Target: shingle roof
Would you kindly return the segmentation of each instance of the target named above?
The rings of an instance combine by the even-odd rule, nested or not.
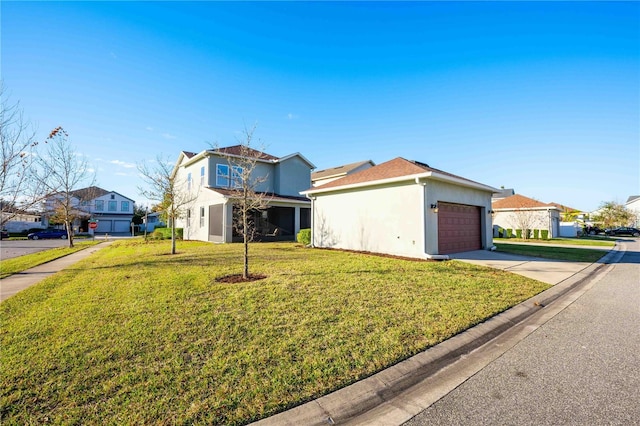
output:
[[[581,212],[581,210],[573,208],[568,206],[553,202],[549,203],[548,204],[556,207],[562,211],[567,212]]]
[[[263,195],[270,201],[296,201],[311,202],[307,197],[282,195],[273,193],[258,192],[258,194]],[[232,189],[214,188],[207,188],[221,194],[227,197],[231,197],[235,195],[238,195],[238,191],[230,190]]]
[[[89,200],[97,198],[107,194],[111,192],[103,189],[96,186],[92,186],[90,187],[84,188],[72,191],[69,191],[71,195],[81,200]]]
[[[626,202],[627,203],[629,203],[635,200],[640,198],[640,195],[636,195],[632,196],[629,196]]]
[[[358,168],[365,164],[370,163],[373,167],[375,164],[370,160],[366,160],[339,166],[317,171],[311,174],[312,181],[313,180],[321,179],[326,177],[339,175],[342,174],[347,174],[351,171]]]
[[[189,159],[195,156],[196,155],[197,155],[196,153],[187,151],[182,151],[183,154]]]
[[[459,179],[475,184],[482,185],[477,182],[431,167],[424,163],[408,160],[401,157],[396,158],[375,166],[346,176],[318,187],[318,189],[323,190],[330,188],[389,179],[420,174],[427,172],[436,172],[440,174]]]
[[[511,209],[532,208],[548,207],[556,208],[553,205],[541,202],[525,196],[519,194],[515,194],[515,195],[502,199],[492,202],[492,209]]]
[[[241,145],[237,145],[233,146],[220,148],[213,150],[216,152],[220,152],[224,154],[239,156],[246,156],[264,160],[278,160],[279,158],[269,154],[250,148],[244,147]]]
[[[500,192],[494,194],[492,198],[496,199],[500,199],[515,195],[515,192],[513,188],[509,188],[505,189],[506,188],[501,188]]]

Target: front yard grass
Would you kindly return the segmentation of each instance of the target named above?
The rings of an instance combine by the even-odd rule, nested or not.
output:
[[[3,260],[0,261],[0,279],[5,278],[11,275],[65,256],[87,248],[100,242],[101,241],[86,241],[82,242],[75,242],[73,248],[65,247],[60,247]]]
[[[507,253],[544,258],[570,261],[594,263],[608,252],[604,250],[586,249],[568,247],[545,246],[528,244],[506,244],[494,243],[498,251]]]
[[[306,249],[292,243],[264,243],[251,245],[251,272],[267,275],[265,280],[235,284],[221,284],[214,279],[242,271],[242,245],[180,242],[177,255],[168,255],[169,242],[118,241],[70,268],[0,303],[0,365],[0,416],[3,424],[243,424],[268,416],[357,381],[428,348],[550,287],[546,284],[502,271],[455,261],[437,262],[412,261],[330,250]]]

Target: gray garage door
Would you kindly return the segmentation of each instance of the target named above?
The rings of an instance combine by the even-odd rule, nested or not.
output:
[[[113,232],[120,233],[126,233],[130,232],[130,223],[128,220],[124,221],[120,220],[116,220],[115,222],[114,220],[114,228]]]
[[[95,232],[102,233],[112,232],[112,221],[110,220],[99,219],[98,222],[98,226]]]

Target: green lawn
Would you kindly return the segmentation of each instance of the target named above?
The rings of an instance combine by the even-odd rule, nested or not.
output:
[[[545,246],[528,244],[507,244],[493,243],[497,247],[497,251],[502,252],[516,254],[526,256],[581,262],[595,262],[608,252],[605,250],[583,249],[579,248],[567,247]]]
[[[251,245],[252,272],[268,276],[263,280],[238,284],[218,284],[216,278],[241,271],[241,245],[179,242],[177,255],[168,255],[170,243],[128,240],[114,243],[68,269],[0,303],[0,366],[0,418],[3,424],[242,424],[262,418],[343,387],[428,348],[550,287],[546,284],[506,272],[454,261],[440,262],[412,261],[330,250],[306,249],[292,243],[265,243]]]
[[[60,247],[39,252],[25,255],[0,261],[0,279],[53,260],[57,259],[99,243],[101,241],[85,241],[83,242],[75,242],[73,248],[65,247]]]
[[[593,246],[614,247],[616,239],[607,237],[591,236],[590,237],[574,238],[555,238],[546,240],[538,239],[527,239],[529,240],[513,238],[493,238],[494,242],[512,242],[536,244],[552,244],[575,245]]]

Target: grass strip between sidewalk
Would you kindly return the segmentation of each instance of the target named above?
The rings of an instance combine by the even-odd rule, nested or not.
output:
[[[608,251],[602,250],[586,249],[567,247],[544,246],[528,244],[506,244],[494,243],[498,251],[506,253],[543,258],[561,260],[580,262],[587,262],[591,263],[595,262],[605,255]]]
[[[5,424],[245,424],[318,397],[370,375],[438,343],[550,287],[546,284],[502,271],[455,261],[437,262],[413,261],[331,250],[308,249],[292,243],[251,244],[251,272],[266,275],[266,279],[247,283],[221,284],[215,279],[242,270],[242,245],[179,242],[177,255],[168,255],[170,242],[118,241],[116,243],[0,304],[0,365],[0,416]]]
[[[85,241],[83,242],[75,242],[73,248],[65,247],[60,247],[46,250],[0,261],[0,279],[23,271],[82,250],[89,247],[100,243],[100,241]]]

